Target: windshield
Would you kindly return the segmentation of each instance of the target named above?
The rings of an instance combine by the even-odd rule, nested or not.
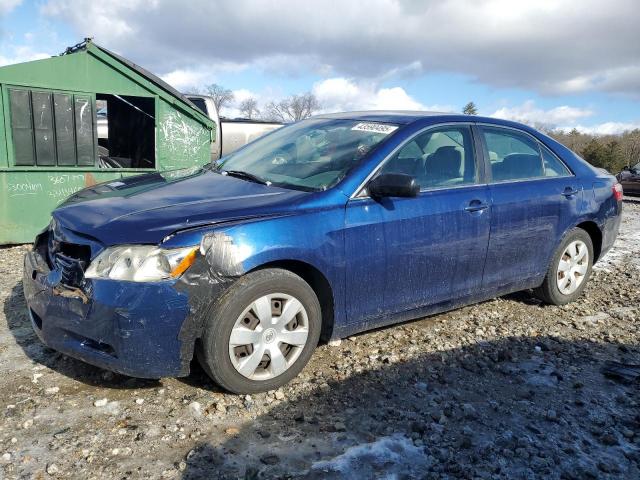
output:
[[[390,124],[349,120],[327,119],[310,119],[279,129],[272,133],[223,158],[217,166],[220,171],[257,181],[284,187],[315,191],[327,189],[339,182],[360,160],[398,127]]]

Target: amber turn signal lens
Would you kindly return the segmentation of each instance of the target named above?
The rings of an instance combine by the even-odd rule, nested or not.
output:
[[[172,278],[176,278],[183,274],[194,262],[197,254],[198,248],[196,247],[186,255],[180,263],[171,271],[170,275]]]

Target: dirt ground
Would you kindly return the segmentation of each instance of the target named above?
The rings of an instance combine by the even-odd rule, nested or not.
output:
[[[606,360],[640,364],[640,201],[625,201],[624,221],[616,247],[597,267],[585,293],[578,302],[564,307],[543,306],[527,291],[414,322],[375,331],[320,347],[300,377],[282,390],[250,396],[229,395],[216,388],[196,365],[188,378],[151,381],[128,378],[97,369],[43,347],[36,338],[26,317],[21,281],[21,259],[27,247],[0,248],[0,478],[345,478],[628,478],[640,478],[640,381],[626,383],[605,377],[601,371]]]

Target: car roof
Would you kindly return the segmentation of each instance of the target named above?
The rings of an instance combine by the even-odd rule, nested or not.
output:
[[[312,118],[356,120],[397,124],[406,125],[423,120],[427,120],[431,123],[450,121],[460,121],[488,123],[498,125],[510,126],[519,128],[530,129],[526,126],[519,123],[496,118],[443,112],[423,111],[381,110],[379,111],[359,111],[323,114],[317,115]]]

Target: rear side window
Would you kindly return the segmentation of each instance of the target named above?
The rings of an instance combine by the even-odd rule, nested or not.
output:
[[[493,180],[499,182],[544,177],[544,168],[538,143],[530,137],[524,134],[513,130],[490,127],[481,127],[485,142],[488,157],[490,161]]]
[[[567,168],[548,148],[543,145],[540,145],[544,166],[544,172],[546,177],[559,177],[568,176],[572,174]]]
[[[422,189],[452,187],[463,185],[474,184],[478,182],[478,171],[474,154],[471,130],[467,125],[458,127],[445,127],[429,130],[418,135],[398,151],[381,169],[381,173],[402,173],[414,177]]]

